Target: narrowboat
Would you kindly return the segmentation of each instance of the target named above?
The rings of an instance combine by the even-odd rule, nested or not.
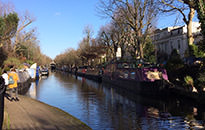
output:
[[[166,90],[169,86],[168,82],[168,77],[166,69],[158,66],[146,63],[126,62],[116,61],[112,61],[104,68],[102,78],[102,82],[110,83],[111,84],[117,87],[119,87],[139,94],[151,96],[164,95],[162,94],[166,95],[167,91]]]
[[[48,76],[49,75],[49,71],[48,68],[44,68],[40,70],[41,76]]]

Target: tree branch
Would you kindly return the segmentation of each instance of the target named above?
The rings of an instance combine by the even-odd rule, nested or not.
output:
[[[183,20],[187,25],[188,21],[185,14],[184,13],[181,9],[174,6],[168,3],[163,0],[162,1],[162,3],[169,7],[170,7],[175,10],[179,11],[182,15],[183,16]]]

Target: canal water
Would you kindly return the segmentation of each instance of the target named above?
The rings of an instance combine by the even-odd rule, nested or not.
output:
[[[136,95],[132,93],[121,90],[107,84],[100,84],[96,82],[83,78],[74,76],[67,73],[57,72],[53,72],[47,77],[43,77],[38,81],[32,82],[30,87],[26,95],[33,98],[48,104],[59,108],[69,113],[88,125],[94,130],[148,130],[171,129],[175,130],[177,129],[181,130],[192,129],[203,129],[205,120],[205,109],[195,104],[188,101],[187,102],[183,102],[178,99],[167,100],[167,99],[162,100],[142,97]]]

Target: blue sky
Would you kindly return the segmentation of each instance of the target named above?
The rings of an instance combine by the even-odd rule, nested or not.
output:
[[[63,52],[68,48],[72,48],[77,49],[79,43],[84,36],[83,32],[84,28],[88,25],[92,26],[94,33],[94,38],[101,26],[102,26],[109,22],[109,20],[99,17],[96,7],[99,1],[100,0],[2,0],[7,2],[9,1],[14,4],[16,11],[22,13],[27,10],[36,20],[31,24],[29,28],[37,27],[38,38],[40,42],[39,44],[43,53],[51,58],[55,58],[55,56]],[[164,17],[159,19],[158,24],[158,28],[163,28],[168,26],[172,26],[175,18],[173,17]]]
[[[98,0],[9,0],[10,2],[14,4],[16,11],[22,13],[27,10],[36,20],[31,24],[29,28],[36,27],[38,34],[38,38],[40,42],[39,44],[43,53],[52,58],[55,58],[55,56],[63,52],[68,48],[72,48],[77,49],[79,43],[84,36],[83,32],[84,28],[88,25],[92,26],[95,35],[96,35],[100,27],[105,24],[107,20],[100,18],[97,14],[96,7],[98,3]],[[8,0],[2,0],[7,2]]]

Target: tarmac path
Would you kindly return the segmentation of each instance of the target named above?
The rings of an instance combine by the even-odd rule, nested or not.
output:
[[[90,130],[92,129],[85,124],[71,115],[55,107],[53,107],[39,101],[23,96],[19,96],[20,101],[10,101],[6,98],[5,98],[4,119],[3,126],[3,130]]]

